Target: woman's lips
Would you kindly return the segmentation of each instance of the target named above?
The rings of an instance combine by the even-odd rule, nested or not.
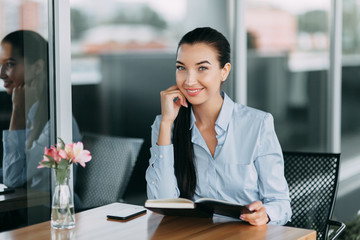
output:
[[[193,89],[187,88],[189,89],[186,89],[188,95],[191,96],[195,96],[199,94],[203,89],[204,88],[199,88]]]
[[[12,85],[12,81],[4,81],[4,88],[8,88]]]

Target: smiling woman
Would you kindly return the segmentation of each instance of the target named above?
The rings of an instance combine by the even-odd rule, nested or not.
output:
[[[188,33],[179,41],[176,64],[176,84],[161,92],[161,115],[156,118],[152,128],[152,142],[150,164],[146,173],[148,199],[181,197],[195,200],[201,198],[211,198],[235,202],[246,206],[253,212],[241,214],[240,218],[254,225],[273,224],[284,224],[291,219],[291,211],[288,187],[284,175],[284,171],[282,151],[274,130],[272,115],[234,102],[221,90],[221,85],[227,78],[231,69],[230,58],[230,45],[222,34],[210,27],[194,29]]]

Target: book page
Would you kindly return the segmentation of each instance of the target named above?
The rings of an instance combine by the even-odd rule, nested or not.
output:
[[[145,203],[145,207],[162,208],[194,208],[195,206],[195,205],[191,200],[182,198],[176,198],[174,199],[157,199],[147,200]]]

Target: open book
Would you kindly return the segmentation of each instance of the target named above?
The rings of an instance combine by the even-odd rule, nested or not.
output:
[[[188,199],[180,198],[173,199],[163,199],[147,200],[145,203],[145,208],[160,214],[174,216],[202,217],[211,217],[216,214],[227,216],[235,218],[239,218],[242,213],[249,213],[250,211],[244,206],[237,203],[228,202],[226,201],[207,198],[203,198],[199,199],[194,202]]]

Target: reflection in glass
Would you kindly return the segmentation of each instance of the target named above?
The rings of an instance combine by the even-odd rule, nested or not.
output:
[[[9,129],[3,131],[4,154],[3,163],[3,181],[5,185],[15,188],[23,186],[28,181],[29,187],[36,189],[48,190],[48,171],[37,171],[36,167],[42,156],[44,147],[50,142],[48,118],[48,90],[47,41],[34,31],[24,31],[20,30],[9,34],[2,40],[1,45],[2,53],[1,60],[2,64],[1,73],[1,78],[4,82],[4,87],[7,93],[12,95],[12,104],[13,108],[10,122]]]
[[[8,34],[1,40],[1,53],[0,57],[1,67],[0,78],[2,79],[6,93],[11,96],[12,104],[12,110],[10,116],[10,123],[8,129],[3,131],[2,135],[3,141],[3,183],[9,187],[16,188],[28,188],[28,193],[30,197],[30,191],[49,192],[49,171],[38,171],[36,167],[43,154],[44,147],[49,145],[50,139],[50,132],[48,106],[48,43],[41,35],[33,31],[25,30],[19,30]]]
[[[49,209],[44,206],[50,202],[50,193],[49,174],[36,170],[36,162],[42,159],[44,147],[49,145],[49,137],[46,133],[49,117],[48,111],[49,107],[48,100],[48,47],[46,39],[48,38],[48,0],[1,0],[0,5],[0,38],[1,44],[0,49],[1,53],[0,62],[1,66],[0,87],[0,129],[1,133],[0,162],[0,181],[16,187],[14,195],[5,195],[0,202],[1,207],[0,220],[0,231],[35,223],[49,219]],[[9,207],[4,210],[5,203]],[[43,177],[48,178],[43,181]]]

